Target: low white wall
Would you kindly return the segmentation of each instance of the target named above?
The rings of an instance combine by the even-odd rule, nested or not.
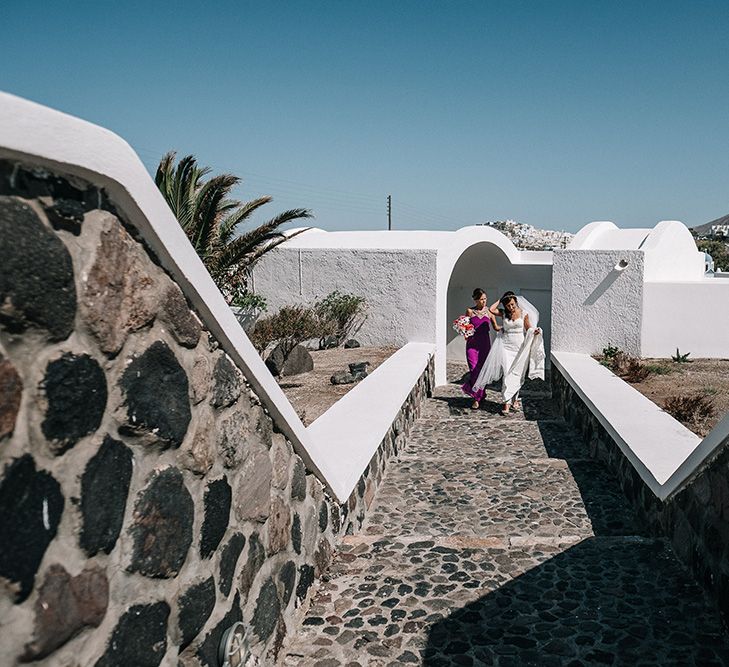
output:
[[[427,367],[436,347],[432,344],[410,343],[399,350],[366,378],[339,400],[307,428],[308,435],[319,445],[332,466],[335,481],[333,489],[338,497],[345,498],[349,495],[395,420],[403,404]]]
[[[641,327],[643,311],[643,300],[644,252],[639,250],[559,250],[554,252],[552,280],[552,350],[591,354],[598,353],[607,345],[613,345],[633,355],[641,355]],[[622,271],[615,268],[621,260],[627,261],[627,266]]]
[[[699,445],[702,440],[631,386],[588,355],[560,352],[552,352],[552,361],[620,448],[644,481],[659,498],[664,499],[676,486],[669,481]]]
[[[435,342],[436,284],[436,250],[362,249],[303,249],[279,247],[262,258],[253,271],[253,283],[255,291],[267,299],[269,312],[274,312],[291,303],[312,303],[335,290],[364,297],[367,301],[366,318],[361,328],[354,336],[363,345],[403,345],[409,342]]]
[[[683,353],[690,352],[693,358],[729,358],[729,281],[718,278],[706,278],[700,282],[672,283],[645,283],[643,293],[643,313],[641,354],[645,357],[668,357],[676,353],[676,347]]]
[[[552,352],[552,362],[609,434],[646,484],[659,499],[664,500],[681,489],[699,467],[711,457],[729,439],[729,414],[702,440],[651,401],[588,355],[559,352]]]

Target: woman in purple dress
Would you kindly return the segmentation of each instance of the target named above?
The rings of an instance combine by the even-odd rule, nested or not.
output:
[[[470,337],[466,339],[466,357],[470,372],[468,381],[462,385],[462,391],[473,399],[472,408],[478,410],[480,402],[484,395],[484,388],[476,389],[472,388],[490,351],[491,345],[489,332],[491,327],[498,331],[499,327],[492,312],[488,309],[487,296],[484,290],[476,288],[473,293],[474,307],[466,309],[466,314],[470,319],[471,324],[475,327],[475,333]]]

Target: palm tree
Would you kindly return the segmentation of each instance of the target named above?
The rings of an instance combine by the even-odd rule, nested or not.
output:
[[[251,267],[261,256],[289,238],[307,230],[303,229],[288,235],[280,231],[281,226],[294,220],[313,217],[309,210],[301,208],[288,210],[247,232],[236,235],[239,226],[247,221],[255,211],[273,199],[267,195],[244,203],[230,197],[231,190],[242,181],[232,174],[221,174],[205,180],[211,168],[199,166],[194,155],[185,156],[175,165],[176,153],[171,151],[163,156],[156,171],[155,182],[215,282],[230,303],[246,292]]]

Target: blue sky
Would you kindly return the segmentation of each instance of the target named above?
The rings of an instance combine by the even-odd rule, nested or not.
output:
[[[311,208],[324,229],[374,229],[386,227],[386,195],[392,194],[394,228],[451,229],[488,220],[511,218],[545,228],[575,230],[593,219],[609,219],[621,226],[652,226],[660,219],[679,219],[692,227],[729,212],[729,2],[544,2],[258,2],[178,3],[84,2],[15,3],[0,10],[0,88],[81,117],[116,131],[135,148],[151,171],[166,150],[195,154],[203,164],[244,177],[240,198],[273,194],[268,216],[291,206]]]

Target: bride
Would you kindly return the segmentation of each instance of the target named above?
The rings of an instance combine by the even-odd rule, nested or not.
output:
[[[491,306],[491,312],[503,320],[502,329],[495,338],[489,355],[476,381],[473,385],[474,390],[480,389],[502,377],[502,415],[508,415],[511,409],[518,410],[521,406],[519,399],[519,392],[529,368],[529,376],[532,380],[537,377],[544,379],[544,362],[545,354],[540,330],[537,326],[540,313],[525,297],[517,296],[512,292],[506,292],[498,302]],[[497,310],[497,306],[504,310]]]

